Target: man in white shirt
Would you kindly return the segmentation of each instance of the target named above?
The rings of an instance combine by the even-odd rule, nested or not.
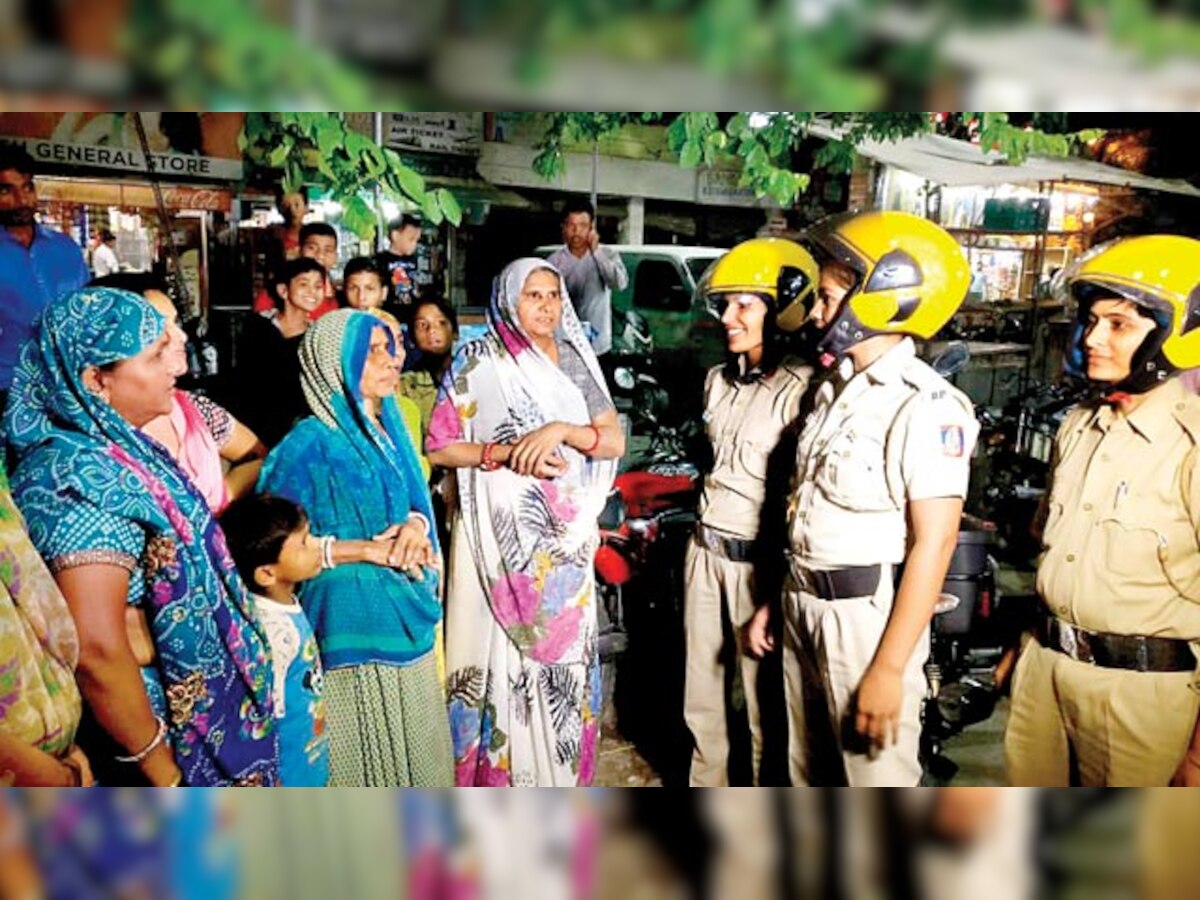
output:
[[[109,229],[101,229],[100,234],[100,240],[92,255],[92,266],[95,277],[99,278],[118,273],[120,269],[119,261],[115,251],[116,237]]]
[[[563,278],[579,319],[592,327],[591,339],[594,352],[600,357],[610,352],[612,343],[612,315],[611,290],[624,290],[628,283],[628,273],[617,251],[600,245],[599,236],[594,226],[595,214],[591,203],[586,200],[572,200],[565,206],[562,223],[562,232],[565,245],[550,256],[547,260],[558,269]]]

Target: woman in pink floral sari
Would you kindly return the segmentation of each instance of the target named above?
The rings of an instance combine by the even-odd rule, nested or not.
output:
[[[601,701],[593,561],[598,542],[597,525],[625,440],[598,364],[572,308],[558,272],[541,259],[521,259],[508,266],[496,280],[488,316],[489,334],[461,349],[442,387],[426,444],[431,463],[456,469],[461,508],[452,533],[446,614],[449,711],[458,785],[574,786],[590,784],[594,773]]]

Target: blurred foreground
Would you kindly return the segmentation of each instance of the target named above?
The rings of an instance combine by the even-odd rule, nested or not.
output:
[[[197,108],[357,109],[491,106],[697,109],[1027,109],[1190,110],[1200,107],[1200,21],[1194,0],[1005,0],[1001,2],[929,0],[583,0],[438,0],[422,3],[368,0],[76,0],[0,2],[0,104],[10,109],[110,107],[127,103]]]
[[[1169,899],[1195,896],[1200,866],[1193,844],[1200,827],[1200,805],[1188,791],[1042,791],[1015,789],[951,788],[907,791],[733,790],[703,792],[347,790],[262,792],[224,790],[160,792],[127,789],[0,792],[0,898],[146,898],[411,898],[415,900],[493,898],[632,900],[656,898],[975,898],[979,900],[1092,897]]]

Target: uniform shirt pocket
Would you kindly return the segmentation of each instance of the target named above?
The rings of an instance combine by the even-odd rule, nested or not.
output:
[[[1126,588],[1151,588],[1162,585],[1165,579],[1161,553],[1165,554],[1168,543],[1167,535],[1154,525],[1127,512],[1105,514],[1098,522],[1105,569]]]
[[[772,448],[764,443],[748,440],[740,440],[736,450],[738,462],[746,474],[761,482],[766,482]]]
[[[830,501],[849,510],[858,511],[883,511],[896,509],[888,487],[885,469],[883,441],[874,435],[848,431],[836,437],[825,450],[816,475],[816,485]]]

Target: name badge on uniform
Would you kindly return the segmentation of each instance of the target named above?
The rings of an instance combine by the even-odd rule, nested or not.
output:
[[[965,444],[964,435],[962,427],[957,425],[943,425],[940,429],[942,451],[944,456],[959,458],[963,456]]]

